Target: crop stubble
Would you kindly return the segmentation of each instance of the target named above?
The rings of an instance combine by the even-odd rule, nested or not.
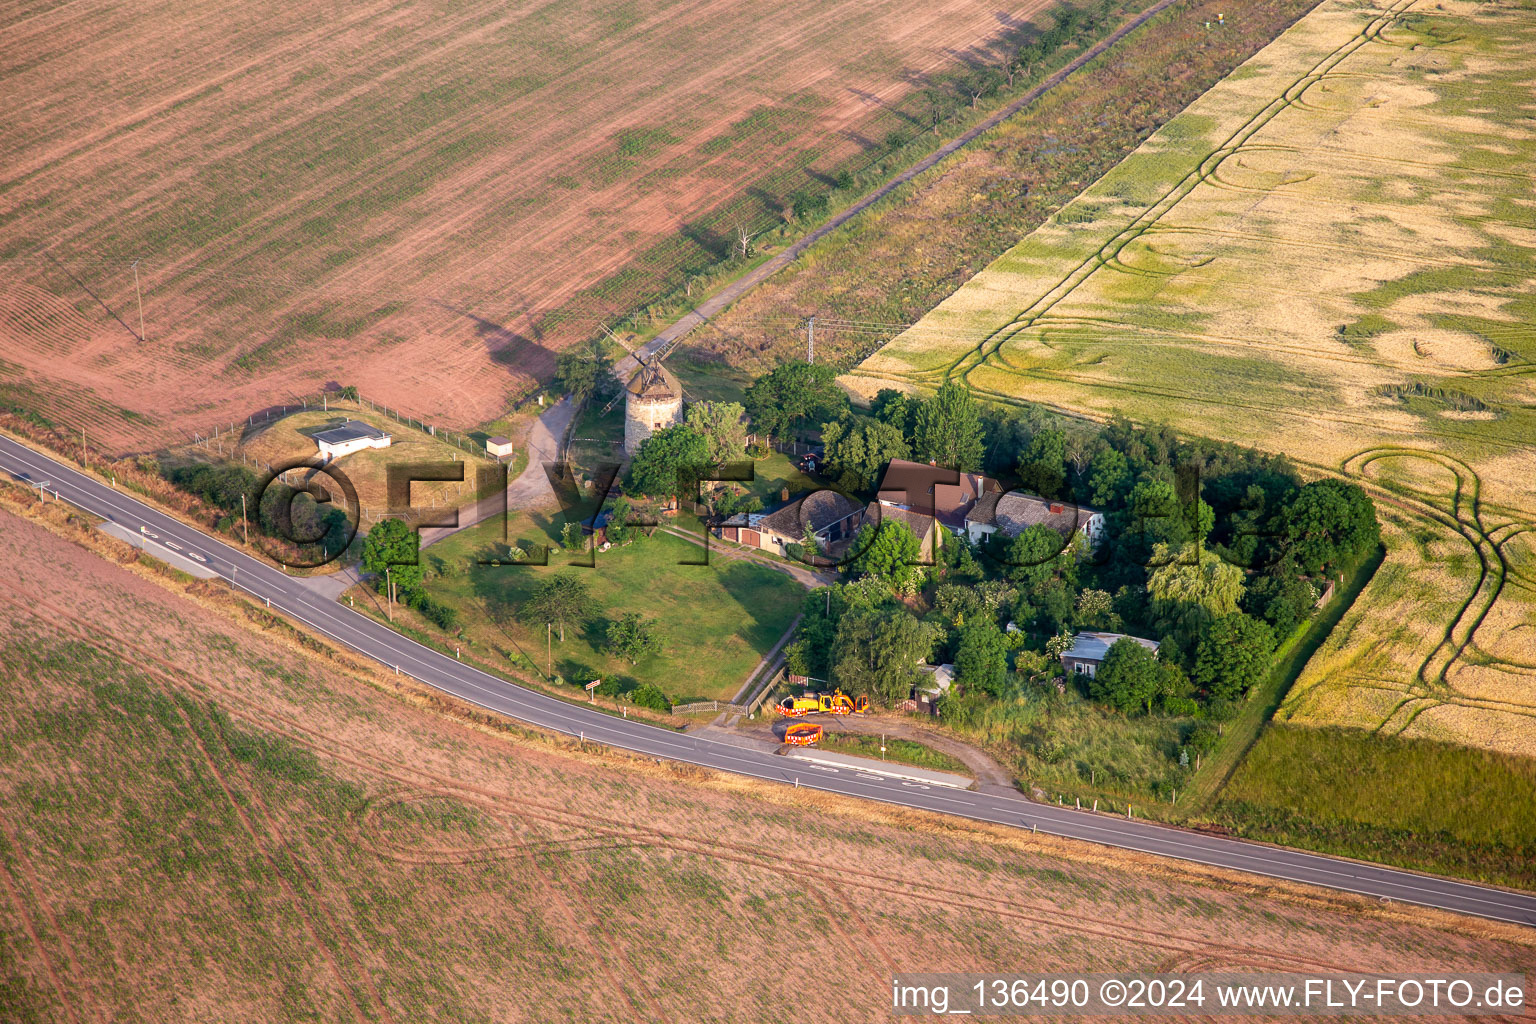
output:
[[[1498,942],[1300,906],[1102,867],[693,786],[639,765],[624,773],[514,739],[496,739],[413,709],[175,598],[6,513],[0,516],[0,549],[22,566],[15,592],[3,596],[11,701],[1,715],[8,833],[0,863],[18,894],[0,908],[7,938],[36,935],[10,962],[29,987],[7,984],[23,1015],[194,1017],[215,1007],[226,1017],[262,1019],[306,1010],[333,1017],[496,1019],[523,1014],[543,1019],[698,1019],[706,1006],[720,1020],[796,1013],[780,986],[786,961],[846,965],[806,1019],[863,1019],[888,996],[881,978],[894,969],[973,970],[1027,962],[1039,969],[1133,969],[1213,963],[1344,969],[1462,964],[1491,968],[1516,964],[1527,952]],[[67,983],[57,965],[66,946],[77,959]],[[1306,956],[1264,952],[1288,948],[1304,931]]]
[[[552,366],[552,351],[597,329],[592,321],[543,323],[542,315],[606,282],[605,298],[582,301],[575,314],[609,315],[676,283],[680,266],[725,247],[735,219],[759,230],[781,200],[901,122],[886,108],[962,61],[989,59],[991,48],[1048,5],[1030,0],[1003,11],[975,0],[736,4],[715,0],[598,5],[382,2],[361,7],[208,1],[187,9],[72,4],[0,21],[0,81],[11,99],[0,141],[0,254],[9,273],[0,304],[0,398],[92,432],[113,449],[152,447],[336,379],[417,415],[463,427],[489,419]],[[147,341],[140,340],[132,261],[139,257]]]

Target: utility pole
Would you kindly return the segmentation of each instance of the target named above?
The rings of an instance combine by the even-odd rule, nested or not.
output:
[[[140,259],[135,259],[132,264],[135,278],[136,299],[138,305],[140,324],[140,338],[141,342],[147,341],[145,335],[144,320],[142,308],[142,300],[139,282],[138,267]]]
[[[86,446],[86,430],[82,426],[82,462],[85,469],[89,471],[88,454],[88,450]]]
[[[808,318],[807,328],[808,330],[808,355],[807,362],[814,364],[814,327],[815,315]]]
[[[392,612],[393,596],[393,585],[390,573],[390,569],[386,566],[386,579],[387,583],[386,590],[388,616],[391,624],[393,620]]]
[[[242,493],[241,497],[242,503],[242,529],[244,537],[244,542],[247,547],[249,543],[247,513],[247,500],[246,495]]]
[[[547,654],[546,677],[552,676],[552,623],[547,623]]]

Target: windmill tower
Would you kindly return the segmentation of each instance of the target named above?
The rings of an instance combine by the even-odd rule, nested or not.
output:
[[[648,361],[638,356],[639,368],[625,387],[625,420],[624,443],[626,455],[633,457],[644,440],[656,431],[681,423],[683,419],[684,390],[676,377],[662,365],[659,354]]]

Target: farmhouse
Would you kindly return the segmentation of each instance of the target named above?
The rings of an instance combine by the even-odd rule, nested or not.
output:
[[[1073,647],[1062,654],[1061,660],[1066,671],[1084,674],[1091,677],[1095,675],[1111,647],[1119,640],[1130,639],[1156,654],[1161,646],[1158,642],[1116,633],[1086,631],[1075,634]]]
[[[964,532],[974,544],[995,533],[1000,533],[1006,538],[1015,537],[1033,525],[1044,524],[1057,531],[1066,540],[1079,533],[1094,547],[1101,542],[1105,533],[1105,516],[1101,511],[1069,503],[1042,498],[1017,490],[1004,493],[994,491],[983,494],[965,515]]]
[[[931,563],[937,546],[943,543],[939,540],[937,521],[934,516],[896,506],[875,501],[869,503],[863,514],[863,521],[880,524],[899,523],[906,526],[918,538],[920,549],[920,562],[924,564]]]
[[[487,439],[485,443],[488,454],[498,459],[509,457],[514,454],[514,446],[512,440],[504,436],[495,436]]]
[[[724,539],[787,556],[787,544],[801,544],[808,526],[824,552],[851,537],[862,522],[865,514],[859,504],[833,491],[820,489],[768,512],[739,513],[723,521],[715,533]]]
[[[391,435],[360,420],[347,420],[344,424],[315,433],[312,438],[317,444],[320,456],[327,462],[366,449],[380,449],[389,447],[392,441]]]
[[[985,494],[1001,492],[998,482],[979,473],[965,473],[935,465],[901,460],[891,460],[879,485],[876,501],[885,510],[897,509],[932,518],[957,534],[965,533],[967,515]]]

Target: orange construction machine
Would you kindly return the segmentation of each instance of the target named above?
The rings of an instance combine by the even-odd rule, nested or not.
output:
[[[803,746],[815,745],[823,737],[823,726],[813,723],[795,723],[788,726],[783,737],[783,742],[788,745]]]
[[[867,713],[870,704],[868,696],[850,697],[839,689],[832,693],[815,693],[807,692],[799,697],[789,696],[782,699],[775,707],[780,714],[791,717],[800,717],[810,714],[825,713],[839,715]]]
[[[817,713],[822,710],[820,700],[816,695],[808,693],[799,697],[787,696],[780,701],[775,707],[780,714],[790,717],[799,717],[813,713]]]

